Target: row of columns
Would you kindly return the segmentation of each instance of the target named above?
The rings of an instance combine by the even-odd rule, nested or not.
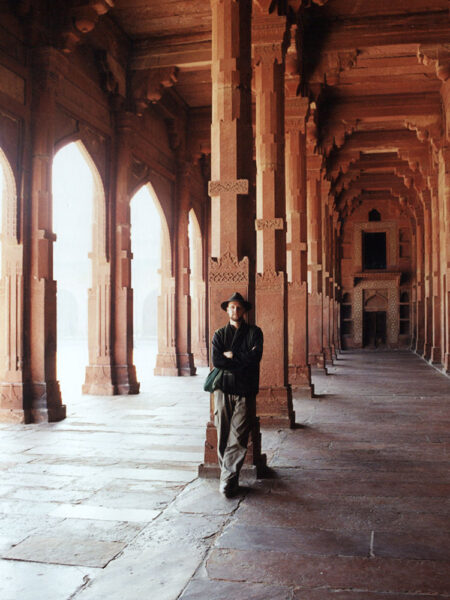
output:
[[[53,276],[53,243],[57,239],[52,229],[52,166],[56,143],[58,87],[62,78],[68,75],[68,61],[60,52],[48,46],[34,51],[31,117],[31,131],[23,152],[23,171],[12,173],[11,180],[24,182],[18,191],[6,190],[19,199],[19,207],[7,205],[3,226],[2,281],[0,287],[3,327],[7,333],[0,343],[3,370],[0,385],[0,420],[25,422],[58,421],[66,416],[56,371],[57,336],[56,323],[57,284]],[[93,214],[92,287],[88,293],[89,321],[89,358],[83,392],[102,395],[139,393],[139,386],[133,361],[133,294],[131,276],[131,259],[130,199],[135,136],[142,126],[138,116],[124,110],[114,113],[113,147],[110,163],[102,177],[96,171],[97,189]],[[190,181],[197,176],[188,163],[179,161],[179,167],[171,182],[165,184],[168,213],[173,219],[165,229],[165,243],[162,250],[161,289],[158,320],[160,326],[156,374],[191,375],[195,373],[192,354],[189,246],[188,220],[191,207]],[[201,304],[206,302],[202,256],[206,251],[206,243],[201,250],[194,287],[198,297],[196,321],[195,346],[202,365],[207,357],[205,317]],[[147,174],[140,184],[149,182]]]
[[[248,297],[255,306],[254,318],[263,331],[265,340],[256,410],[258,415],[246,461],[247,467],[259,471],[265,462],[260,450],[259,425],[293,427],[295,420],[291,392],[312,397],[311,364],[324,367],[338,345],[334,338],[338,313],[332,276],[323,270],[323,255],[328,249],[321,243],[324,235],[329,243],[334,244],[333,222],[327,211],[329,184],[325,182],[322,156],[316,153],[316,142],[313,119],[307,124],[310,108],[308,100],[298,95],[299,81],[295,26],[289,29],[286,17],[268,13],[270,2],[245,0],[212,0],[212,142],[210,195],[212,206],[212,256],[209,275],[210,317],[211,333],[226,321],[219,303],[236,291]],[[256,110],[255,116],[256,194],[253,199],[253,162],[248,140],[254,137],[249,129],[250,81],[252,70]],[[216,470],[216,439],[212,418],[207,427],[205,461],[200,470],[203,475]],[[249,232],[256,229],[256,245]]]

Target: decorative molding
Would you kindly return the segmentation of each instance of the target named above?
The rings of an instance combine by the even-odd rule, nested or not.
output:
[[[284,230],[284,218],[275,218],[273,219],[255,219],[255,230],[259,231],[264,230]]]
[[[232,192],[236,194],[249,194],[249,181],[245,179],[239,179],[237,180],[227,181],[223,181],[213,180],[208,182],[208,192],[209,196],[218,196],[222,193],[227,192]]]
[[[247,257],[244,257],[240,262],[237,257],[229,251],[228,251],[218,258],[209,258],[209,283],[215,285],[222,284],[227,285],[231,283],[236,284],[243,283],[248,284],[249,280],[249,261]]]

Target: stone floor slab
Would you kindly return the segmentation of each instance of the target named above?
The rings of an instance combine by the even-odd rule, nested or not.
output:
[[[282,548],[284,553],[291,554],[299,554],[323,556],[370,556],[370,532],[365,533],[306,529],[293,529],[285,527],[259,526],[249,526],[234,523],[226,529],[215,545],[220,548],[227,548],[247,550],[250,556],[254,550],[261,550],[273,551]]]
[[[251,584],[212,580],[192,580],[182,594],[179,600],[292,600],[293,596],[293,592],[291,588],[260,584]]]
[[[35,600],[39,599],[52,600],[67,600],[75,595],[93,576],[93,570],[85,568],[51,565],[4,560],[0,560],[0,599],[5,600]]]
[[[80,505],[62,504],[52,510],[50,514],[55,517],[66,518],[87,519],[113,521],[138,522],[150,522],[160,514],[161,510],[149,510],[126,508],[111,508],[99,506],[87,505],[86,504]]]
[[[126,545],[122,542],[106,542],[80,538],[54,537],[31,536],[26,539],[1,555],[3,559],[44,563],[51,564],[104,568]]]
[[[445,561],[378,559],[374,558],[320,557],[304,556],[280,552],[254,551],[250,553],[246,551],[231,549],[214,549],[207,560],[207,573],[210,578],[259,583],[267,583],[284,586],[296,586],[314,588],[350,589],[383,593],[436,594],[450,594],[450,562]]]

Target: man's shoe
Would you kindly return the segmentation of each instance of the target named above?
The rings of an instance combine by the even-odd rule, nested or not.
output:
[[[221,482],[220,487],[220,492],[227,498],[232,498],[237,494],[239,489],[239,485],[236,483],[226,483],[222,484]]]

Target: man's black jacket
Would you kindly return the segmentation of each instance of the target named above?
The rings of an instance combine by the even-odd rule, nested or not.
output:
[[[261,329],[254,325],[250,325],[243,321],[237,329],[229,323],[224,327],[215,331],[212,341],[212,360],[214,367],[218,367],[224,370],[223,382],[221,388],[223,392],[248,396],[257,394],[259,389],[259,365],[263,351],[263,335]],[[232,350],[233,359],[226,358],[223,353]]]

